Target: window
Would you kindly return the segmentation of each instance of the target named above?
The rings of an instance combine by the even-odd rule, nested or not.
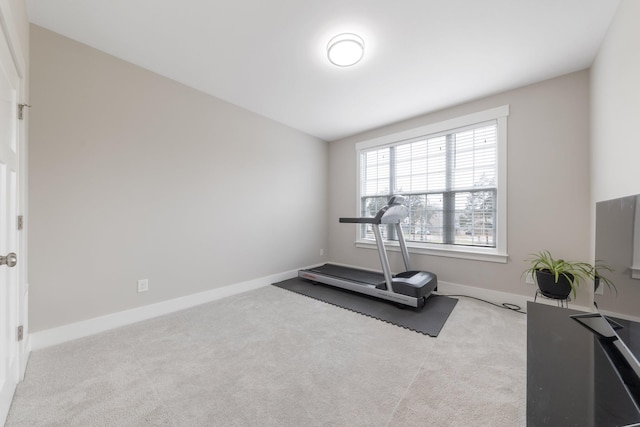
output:
[[[402,227],[411,251],[506,262],[506,120],[509,106],[505,106],[371,141],[357,144],[359,167],[359,202],[361,216],[373,216],[393,194],[403,194],[407,199],[409,214]],[[359,231],[359,242],[365,245],[373,239],[372,225],[362,224]],[[393,227],[382,227],[383,236],[389,243],[397,240]]]

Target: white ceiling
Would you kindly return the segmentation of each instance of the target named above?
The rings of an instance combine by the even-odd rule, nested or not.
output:
[[[31,22],[304,132],[329,141],[488,95],[590,67],[618,5],[618,0],[180,0],[27,0],[29,17]],[[337,68],[326,60],[326,44],[332,36],[344,32],[356,32],[365,39],[365,58],[353,68]]]

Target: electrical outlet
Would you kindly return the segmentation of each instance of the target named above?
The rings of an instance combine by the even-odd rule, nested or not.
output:
[[[321,248],[319,252],[321,257],[322,256],[324,255],[324,250]]]
[[[525,280],[526,283],[529,284],[535,284],[534,278],[532,273],[527,273]]]
[[[148,279],[141,279],[137,281],[137,289],[139,293],[141,292],[145,292],[149,290],[149,283]]]

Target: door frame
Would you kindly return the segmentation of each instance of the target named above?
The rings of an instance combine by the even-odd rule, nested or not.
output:
[[[23,380],[30,352],[30,342],[28,330],[28,282],[27,278],[28,266],[27,244],[28,220],[28,151],[28,128],[27,124],[28,114],[25,107],[22,121],[17,119],[17,147],[19,172],[17,178],[17,213],[23,217],[23,229],[17,233],[17,250],[18,264],[16,265],[18,286],[17,299],[17,324],[23,326],[23,340],[18,343],[16,358],[16,377],[18,382]],[[13,14],[9,0],[0,0],[0,30],[3,34],[7,42],[19,80],[17,99],[19,104],[27,104],[27,70],[25,55],[29,52],[23,52],[18,31],[16,18]],[[0,420],[4,420],[7,414],[0,413]]]

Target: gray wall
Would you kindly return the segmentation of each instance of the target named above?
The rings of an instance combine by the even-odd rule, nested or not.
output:
[[[637,163],[640,156],[640,143],[638,139],[638,120],[640,116],[640,27],[637,23],[640,19],[640,2],[633,0],[622,0],[610,28],[591,69],[591,85],[592,107],[591,119],[592,133],[592,156],[591,160],[592,180],[592,207],[597,202],[640,193],[640,168]],[[603,310],[640,317],[640,280],[616,280],[618,296],[606,293],[598,299],[598,305]],[[628,274],[623,265],[617,265],[617,275]],[[620,245],[628,243],[621,240]]]
[[[356,215],[356,142],[507,104],[511,105],[508,121],[508,247],[509,261],[505,264],[421,255],[412,255],[413,268],[430,270],[436,273],[441,281],[530,296],[534,295],[535,287],[524,283],[522,273],[526,266],[525,260],[529,254],[546,248],[559,258],[588,260],[590,235],[589,200],[589,71],[582,71],[517,89],[331,143],[329,150],[329,238],[331,259],[337,262],[374,268],[378,268],[378,259],[374,250],[354,248],[356,229],[337,222],[338,217]],[[402,267],[398,254],[393,253],[392,270],[401,271]],[[584,288],[578,296],[578,303],[586,305],[589,297]]]
[[[595,201],[600,201],[640,193],[640,169],[637,164],[640,157],[640,143],[638,143],[638,120],[640,116],[640,28],[637,24],[640,17],[640,2],[632,0],[622,0],[592,67],[591,87],[592,99],[592,194]]]
[[[320,248],[326,248],[327,143],[152,73],[41,28],[31,26],[31,43],[30,192],[30,325],[33,332],[290,270],[321,261]],[[136,280],[148,277],[151,291],[137,294]]]

